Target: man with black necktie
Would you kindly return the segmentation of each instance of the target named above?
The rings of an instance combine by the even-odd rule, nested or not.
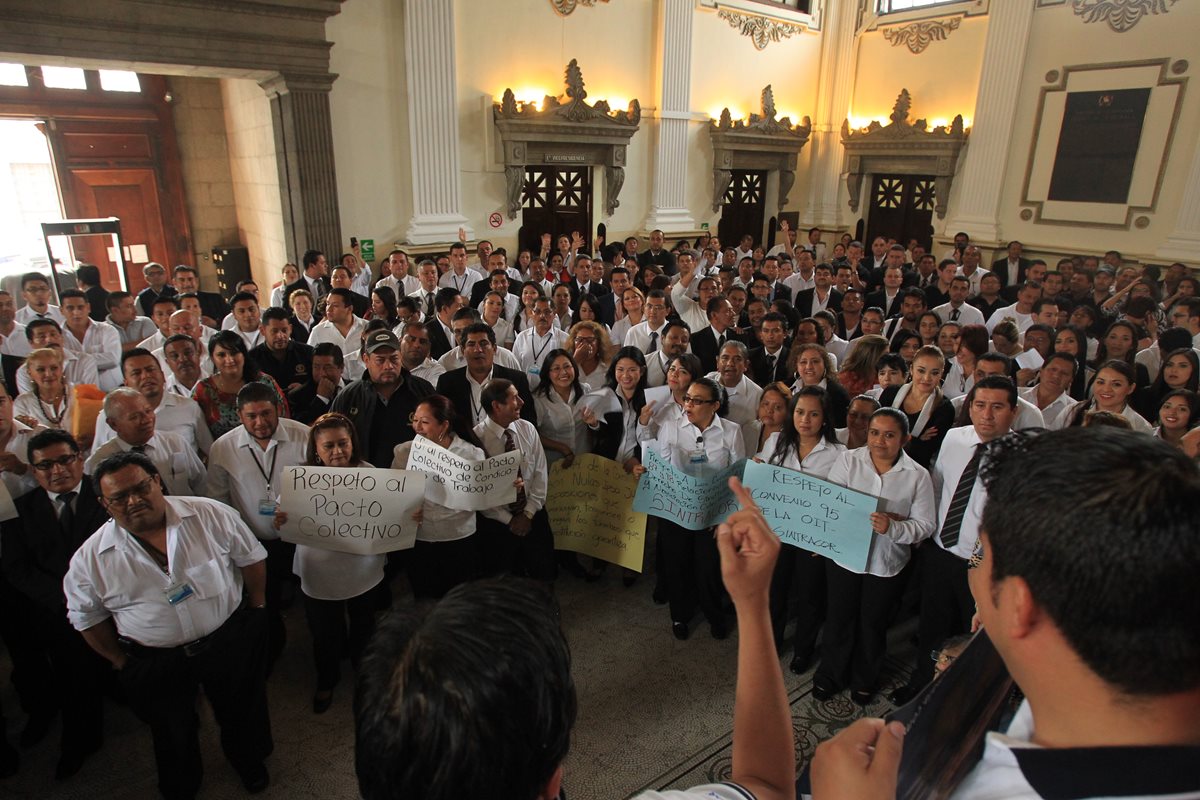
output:
[[[39,487],[14,501],[18,516],[2,524],[2,561],[5,577],[17,593],[19,606],[6,608],[5,613],[19,618],[22,628],[31,634],[32,652],[12,653],[15,672],[32,664],[41,667],[36,673],[25,675],[39,689],[37,703],[21,736],[21,745],[30,747],[47,733],[57,707],[63,714],[60,755],[55,774],[61,780],[77,773],[88,756],[98,751],[102,743],[103,699],[101,685],[108,670],[106,662],[90,649],[82,637],[67,621],[63,581],[74,553],[110,517],[98,502],[75,439],[61,430],[45,430],[29,440],[29,462]]]
[[[1009,433],[1017,411],[1017,392],[1015,384],[1005,376],[989,376],[977,382],[965,399],[972,425],[952,429],[946,434],[932,472],[934,488],[938,495],[938,534],[921,549],[921,603],[918,634],[918,652],[925,654],[935,651],[949,637],[969,631],[975,607],[967,581],[968,565],[979,539],[979,525],[987,492],[977,476],[987,443]],[[933,663],[927,656],[919,659],[907,685],[890,695],[893,702],[901,706],[916,695],[933,677]]]
[[[438,273],[436,263],[430,259],[424,259],[417,266],[417,277],[420,283],[420,288],[408,295],[416,300],[424,321],[428,322],[432,320],[435,313],[435,300],[438,289]]]
[[[787,360],[787,319],[782,313],[770,312],[764,316],[760,326],[759,336],[762,346],[752,349],[749,354],[750,373],[753,380],[761,387],[778,380],[790,385],[793,379]]]
[[[310,250],[304,253],[302,264],[303,273],[297,281],[285,287],[283,294],[284,305],[288,306],[288,299],[291,293],[299,289],[304,289],[309,291],[313,299],[313,315],[319,318],[323,316],[320,305],[320,301],[328,292],[330,288],[327,277],[329,270],[325,255],[321,252],[316,250]]]
[[[727,298],[718,296],[709,301],[706,311],[709,322],[708,326],[692,334],[690,343],[692,352],[698,357],[706,374],[717,369],[717,357],[721,349],[728,340],[743,341],[732,329],[734,319],[732,307]]]

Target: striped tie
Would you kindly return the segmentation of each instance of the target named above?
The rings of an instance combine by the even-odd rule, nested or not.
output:
[[[952,550],[958,541],[962,524],[978,472],[980,460],[983,449],[982,444],[977,445],[971,459],[964,468],[957,483],[952,499],[943,522],[939,538],[945,550]]]

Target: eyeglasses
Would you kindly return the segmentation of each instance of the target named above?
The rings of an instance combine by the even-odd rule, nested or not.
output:
[[[957,656],[951,655],[939,650],[935,650],[930,653],[932,661],[941,666],[949,667],[957,658]]]
[[[67,467],[81,456],[79,453],[72,453],[55,459],[48,459],[30,465],[40,472],[51,472],[55,466]]]
[[[131,498],[135,497],[144,498],[148,497],[151,493],[155,480],[157,476],[150,476],[129,489],[114,496],[104,496],[104,500],[110,505],[123,506],[127,505]]]
[[[684,405],[701,405],[715,403],[719,401],[700,398],[685,395],[683,399]]]

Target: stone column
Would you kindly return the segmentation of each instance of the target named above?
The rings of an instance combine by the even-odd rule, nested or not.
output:
[[[270,99],[280,186],[286,254],[289,260],[298,263],[306,249],[320,249],[332,261],[349,246],[342,242],[334,159],[329,94],[335,75],[327,74],[302,75],[291,73],[274,76],[259,83]]]
[[[965,231],[973,240],[995,244],[1001,239],[998,221],[1002,192],[1008,172],[1008,159],[1021,81],[1035,9],[1035,0],[1011,0],[994,3],[989,7],[987,35],[974,116],[962,168],[955,180],[959,193],[946,222],[945,231]]]
[[[845,212],[839,201],[843,152],[840,140],[840,128],[848,114],[855,73],[855,9],[847,2],[827,2],[824,7],[822,23],[823,29],[818,102],[809,142],[810,175],[806,214],[800,218],[811,225],[838,230],[844,225]]]
[[[404,29],[408,100],[408,116],[414,214],[406,229],[406,241],[415,245],[457,241],[459,228],[466,228],[468,238],[474,237],[469,224],[461,211],[462,199],[460,179],[459,136],[455,48],[454,0],[418,0],[404,3]]]
[[[666,233],[695,230],[696,223],[686,205],[686,177],[688,170],[688,129],[690,122],[690,89],[693,16],[695,12],[695,0],[660,0],[661,58],[661,94],[658,100],[653,202],[646,224],[647,229],[661,229]]]
[[[1190,262],[1194,264],[1200,261],[1200,145],[1198,145],[1192,159],[1180,204],[1174,230],[1156,251],[1156,255],[1161,258]]]

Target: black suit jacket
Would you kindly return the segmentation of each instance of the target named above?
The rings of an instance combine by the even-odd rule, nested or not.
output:
[[[1016,280],[1011,280],[1007,273],[1008,269],[1007,264],[1007,256],[993,262],[991,266],[991,272],[997,276],[1001,283],[1002,288],[1011,286],[1016,287],[1024,282],[1027,269],[1032,264],[1032,260],[1023,257],[1019,258]]]
[[[697,332],[693,332],[690,341],[691,352],[698,357],[705,373],[717,370],[717,358],[719,354],[718,339],[710,325]],[[725,333],[726,341],[744,341],[742,337],[735,334],[732,329],[727,329]]]
[[[14,398],[18,396],[17,371],[24,362],[25,358],[6,354],[0,354],[0,369],[2,369],[4,383],[11,398]]]
[[[288,300],[292,292],[299,290],[312,291],[305,276],[301,274],[301,277],[295,282],[286,286],[283,295],[283,305],[290,308]],[[314,317],[320,320],[323,316],[318,307],[316,301],[320,298],[314,297],[314,306],[313,311]],[[319,280],[325,287],[325,294],[327,294],[330,287],[328,281],[323,278]]]
[[[615,294],[610,290],[608,293],[598,297],[598,314],[602,323],[611,328],[615,321],[615,306],[616,298]]]
[[[678,272],[675,262],[675,256],[670,252],[666,250],[661,250],[656,254],[648,250],[638,253],[636,260],[638,265],[643,268],[651,264],[655,264],[661,267],[666,275],[674,275]]]
[[[317,383],[310,380],[291,391],[287,392],[288,403],[291,419],[311,426],[318,417],[330,410],[334,397],[328,403],[320,399],[317,395]]]
[[[587,293],[599,300],[604,297],[612,294],[611,287],[597,282],[590,281]],[[571,294],[571,302],[570,307],[573,311],[577,311],[580,299],[583,294],[577,279],[573,278],[567,285]]]
[[[102,287],[98,286],[93,286],[85,291],[86,298],[90,305],[90,318],[95,321],[100,322],[105,322],[107,314],[107,299],[110,293]]]
[[[432,320],[427,321],[426,328],[430,340],[431,352],[431,357],[435,360],[439,359],[444,355],[452,350],[456,345],[445,332],[440,321],[436,317]]]
[[[203,291],[197,291],[197,298],[200,304],[202,315],[214,320],[218,327],[226,316],[230,313],[230,306],[226,301],[219,293]]]
[[[471,390],[467,377],[467,367],[462,367],[445,373],[439,377],[436,389],[438,393],[448,397],[454,405],[459,415],[465,420],[470,421],[474,419]],[[520,417],[535,425],[537,424],[536,410],[530,389],[524,373],[495,364],[493,368],[493,378],[503,378],[511,381],[516,386],[523,403]]]
[[[766,354],[765,347],[757,347],[749,351],[750,373],[751,379],[760,386],[764,386],[772,382],[781,381],[789,385],[795,380],[788,364],[789,343],[785,342],[776,360],[773,372],[770,368],[769,362]]]
[[[815,296],[815,288],[801,290],[796,296],[793,305],[802,318],[812,317],[813,303]],[[841,309],[842,293],[835,289],[831,288],[827,305],[827,309],[837,314]]]
[[[881,289],[866,296],[864,303],[864,311],[866,308],[877,307],[883,309],[885,319],[899,314],[903,288],[894,298],[890,306],[887,305],[887,300],[886,291]]]
[[[772,292],[769,296],[770,302],[780,300],[792,302],[792,293],[790,288],[781,282],[777,282],[772,288]]]
[[[73,523],[69,531],[63,532],[51,500],[46,491],[39,487],[17,499],[14,503],[19,516],[3,523],[0,529],[3,570],[8,581],[20,592],[42,608],[60,614],[64,613],[65,601],[62,584],[74,552],[110,518],[100,505],[92,488],[90,477],[85,475],[77,497]]]

